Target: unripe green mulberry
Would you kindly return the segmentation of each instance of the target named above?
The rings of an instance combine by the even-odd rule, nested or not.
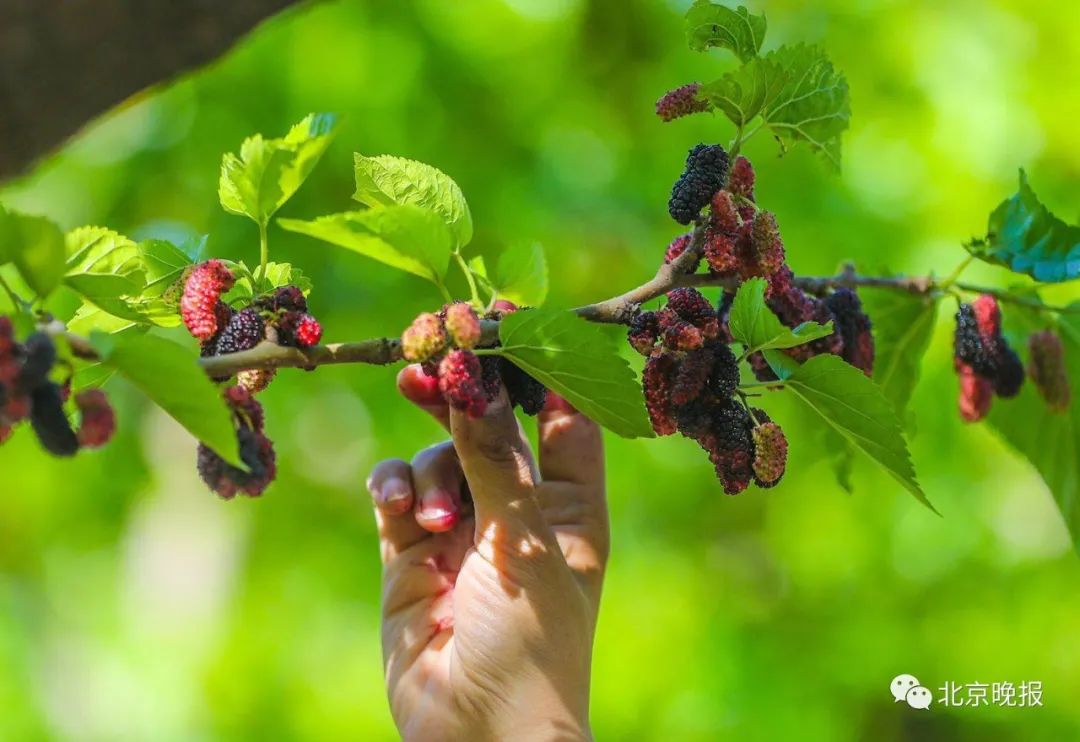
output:
[[[756,482],[763,487],[773,487],[779,482],[785,472],[788,448],[786,438],[780,426],[772,422],[766,422],[753,428],[752,435],[755,450],[753,462],[753,469]]]
[[[445,348],[447,341],[446,332],[442,322],[434,313],[422,313],[416,317],[410,326],[406,329],[401,338],[402,352],[405,359],[411,362],[424,362],[436,355]]]

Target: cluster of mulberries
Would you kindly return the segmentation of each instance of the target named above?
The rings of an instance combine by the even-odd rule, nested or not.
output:
[[[1031,334],[1028,340],[1030,360],[1027,370],[1029,376],[1052,412],[1063,412],[1069,408],[1071,401],[1071,388],[1065,363],[1063,346],[1060,337],[1050,329]]]
[[[668,122],[691,114],[708,111],[711,107],[708,101],[699,96],[700,84],[695,82],[687,84],[666,93],[658,100],[655,107],[656,113],[663,121]]]
[[[235,284],[235,277],[222,260],[210,260],[189,270],[182,279],[183,289],[179,302],[180,314],[190,333],[200,341],[201,354],[205,357],[235,353],[251,349],[264,340],[285,346],[305,348],[315,345],[320,341],[322,333],[321,325],[308,311],[307,298],[298,287],[291,285],[282,286],[268,294],[255,298],[248,307],[237,311],[220,298]],[[253,394],[266,388],[275,376],[275,369],[251,369],[238,373],[238,382]]]
[[[74,428],[65,407],[70,396],[70,383],[60,384],[52,380],[51,373],[57,360],[56,349],[51,338],[42,332],[31,333],[22,344],[17,342],[10,317],[2,316],[0,320],[0,444],[9,438],[16,424],[28,419],[42,447],[55,456],[71,457],[81,448],[94,448],[104,445],[111,439],[116,427],[115,414],[104,393],[98,389],[83,391],[76,395],[74,404],[79,413],[79,426]]]
[[[419,363],[428,376],[437,378],[442,395],[450,406],[473,417],[481,417],[504,385],[511,405],[518,406],[527,414],[535,415],[542,409],[546,400],[547,390],[542,384],[508,360],[497,356],[477,356],[473,351],[482,339],[482,328],[480,318],[472,307],[464,302],[454,302],[444,306],[438,313],[421,313],[404,332],[401,338],[402,354],[407,361]],[[493,311],[492,318],[518,310],[511,302],[499,301]]]
[[[204,444],[200,443],[197,456],[197,468],[200,476],[210,489],[225,499],[230,499],[239,493],[254,497],[261,495],[276,476],[276,457],[272,442],[265,434],[263,408],[247,389],[240,386],[232,386],[225,389],[223,394],[231,411],[238,441],[240,458],[248,471],[233,466]]]
[[[694,289],[682,288],[669,292],[666,307],[654,312],[641,312],[632,321],[628,334],[629,343],[647,359],[643,375],[643,389],[646,406],[653,428],[659,436],[679,432],[695,441],[707,452],[726,493],[741,493],[753,480],[761,486],[772,486],[780,481],[786,461],[786,442],[781,431],[759,410],[750,411],[734,397],[739,381],[737,359],[722,336],[720,315],[703,295]],[[762,420],[773,427],[764,433],[758,432]]]
[[[954,340],[954,366],[960,380],[959,410],[964,421],[975,422],[985,417],[995,395],[1004,398],[1014,397],[1019,393],[1026,372],[1018,356],[1003,336],[1000,308],[995,297],[984,293],[970,304],[961,304],[957,313]]]
[[[819,353],[835,353],[870,376],[873,368],[874,343],[870,319],[863,310],[858,295],[851,289],[841,288],[825,296],[812,296],[800,289],[786,260],[786,253],[775,215],[758,208],[754,201],[755,174],[749,161],[740,155],[727,169],[725,156],[725,176],[693,191],[693,197],[680,196],[678,212],[672,210],[672,216],[684,224],[686,212],[682,205],[688,201],[695,217],[705,205],[709,206],[703,234],[702,255],[711,274],[741,282],[757,276],[767,281],[766,301],[769,307],[786,326],[795,327],[804,322],[834,323],[834,334],[805,345],[781,351],[802,362]],[[681,235],[666,248],[664,261],[670,263],[687,251],[691,235]],[[756,376],[763,381],[776,379],[761,353],[756,353],[749,359]],[[682,194],[686,188],[684,175],[676,185],[676,192]],[[722,334],[727,335],[725,313],[721,307]],[[698,162],[694,155],[706,146],[700,144],[691,154],[691,160]],[[704,184],[706,180],[695,176],[693,184]],[[696,265],[686,267],[689,272],[696,272]],[[688,167],[687,173],[700,171]]]

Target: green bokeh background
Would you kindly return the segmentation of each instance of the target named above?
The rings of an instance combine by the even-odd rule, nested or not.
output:
[[[777,395],[764,404],[788,430],[792,457],[782,486],[727,498],[690,440],[607,441],[613,550],[596,646],[591,719],[600,739],[1076,739],[1080,733],[1080,570],[1058,511],[1037,474],[983,426],[964,426],[957,417],[946,305],[914,397],[913,458],[937,518],[866,460],[857,461],[853,496],[837,487],[819,445],[818,424]],[[113,446],[66,463],[48,459],[26,429],[0,450],[0,739],[389,739],[395,736],[384,695],[378,635],[379,563],[364,477],[378,459],[410,454],[442,437],[438,426],[395,396],[392,369],[350,366],[283,372],[264,398],[282,469],[277,483],[263,499],[223,502],[206,493],[194,470],[194,441],[123,382],[110,382],[122,427]],[[457,178],[470,201],[478,230],[474,248],[491,257],[515,241],[541,241],[552,265],[551,306],[571,306],[614,294],[647,278],[675,229],[665,212],[668,191],[691,144],[731,137],[721,118],[701,117],[663,125],[651,113],[656,96],[681,82],[712,78],[733,63],[724,54],[694,55],[682,43],[681,14],[689,0],[442,0],[357,2],[325,3],[274,19],[210,69],[135,100],[92,127],[31,175],[0,190],[5,205],[50,216],[66,227],[102,223],[135,237],[208,234],[211,253],[251,260],[258,254],[255,227],[220,210],[215,192],[220,156],[255,131],[278,136],[309,111],[339,111],[345,121],[319,169],[279,215],[304,218],[350,208],[352,152],[393,153],[433,163]],[[759,201],[777,214],[797,273],[828,273],[850,258],[866,269],[948,273],[962,258],[961,241],[984,230],[987,211],[1015,188],[1016,167],[1027,165],[1037,191],[1069,220],[1080,189],[1080,29],[1072,2],[775,0],[751,4],[769,15],[768,49],[787,41],[820,41],[850,81],[853,117],[839,178],[799,148],[782,157],[764,134],[748,145],[759,174]],[[397,333],[418,312],[440,302],[430,285],[363,258],[272,227],[272,255],[301,265],[316,283],[312,301],[330,342]],[[1042,681],[1043,708],[911,709],[891,701],[889,681],[904,671],[935,689],[946,682]],[[1011,279],[1002,269],[975,266],[969,278],[1003,286]],[[1067,285],[1049,294],[1054,301],[1076,298]]]

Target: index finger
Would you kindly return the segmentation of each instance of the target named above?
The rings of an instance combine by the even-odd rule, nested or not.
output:
[[[450,418],[448,406],[438,387],[438,378],[427,375],[419,364],[411,364],[402,369],[397,376],[397,386],[402,395],[422,409],[432,415],[444,428],[448,433],[450,430]]]

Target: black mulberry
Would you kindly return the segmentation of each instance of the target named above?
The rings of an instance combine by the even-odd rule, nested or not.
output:
[[[684,171],[674,185],[668,207],[670,216],[680,224],[689,224],[712,199],[714,195],[723,186],[728,166],[728,155],[720,145],[709,145],[699,144],[692,149],[688,155]]]

